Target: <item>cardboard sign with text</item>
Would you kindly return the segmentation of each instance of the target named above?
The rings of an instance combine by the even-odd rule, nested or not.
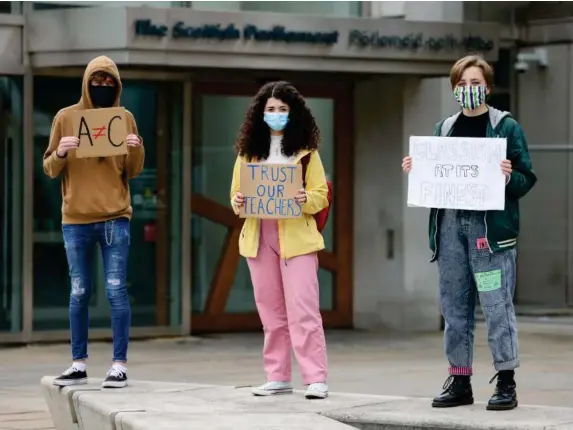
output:
[[[298,164],[275,164],[253,163],[242,163],[240,174],[240,191],[246,199],[240,210],[240,218],[246,218],[250,217],[268,219],[297,218],[302,215],[302,207],[294,198],[298,191],[303,188],[302,173],[302,166]]]
[[[119,107],[115,108],[105,108],[86,110],[82,110],[74,112],[73,125],[74,135],[80,139],[79,147],[76,151],[76,157],[80,158],[97,157],[104,157],[127,154],[128,151],[126,142],[127,132],[126,112],[124,107]]]
[[[410,136],[410,155],[412,159],[412,169],[408,176],[408,197],[407,202],[409,206],[483,211],[492,210],[503,210],[505,206],[506,179],[501,168],[501,161],[506,158],[506,138],[475,138],[424,136]]]

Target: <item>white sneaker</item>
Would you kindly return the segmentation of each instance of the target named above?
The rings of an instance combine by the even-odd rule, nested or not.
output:
[[[252,388],[252,394],[256,396],[267,396],[283,394],[292,394],[293,390],[291,382],[286,382],[270,381],[258,387]]]
[[[126,371],[115,367],[113,367],[107,372],[106,379],[103,381],[102,386],[104,388],[122,388],[128,386],[128,380]]]
[[[328,397],[328,385],[325,383],[313,383],[308,386],[305,396],[308,399],[323,399]]]
[[[87,384],[88,381],[86,368],[84,366],[84,370],[80,370],[75,366],[73,365],[65,371],[58,377],[54,379],[53,383],[54,385],[63,387],[65,386],[80,385]]]

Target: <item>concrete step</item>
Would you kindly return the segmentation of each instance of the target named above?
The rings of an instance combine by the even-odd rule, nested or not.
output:
[[[366,430],[450,430],[454,429],[479,430],[560,430],[573,429],[573,408],[558,408],[535,406],[521,406],[516,410],[504,412],[490,412],[485,410],[485,404],[444,410],[431,408],[429,399],[337,393],[331,393],[327,400],[305,400],[302,390],[290,395],[267,397],[253,397],[248,387],[238,388],[227,386],[170,383],[147,381],[130,381],[130,386],[123,389],[101,389],[101,380],[91,379],[87,385],[62,388],[53,385],[53,377],[43,377],[41,383],[44,397],[57,430],[190,430],[194,429],[237,430],[255,429],[266,430],[348,430],[355,428]]]

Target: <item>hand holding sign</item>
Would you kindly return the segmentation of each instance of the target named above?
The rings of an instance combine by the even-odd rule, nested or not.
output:
[[[410,156],[405,156],[402,163],[402,168],[405,173],[409,173],[411,171],[412,165],[412,157]]]
[[[134,134],[131,134],[127,136],[126,140],[127,146],[132,147],[137,147],[141,146],[141,141],[138,136]]]
[[[62,137],[57,148],[56,152],[59,157],[63,158],[67,156],[67,152],[71,149],[75,149],[79,146],[79,142],[80,142],[78,138],[73,136],[68,136],[66,137]]]
[[[306,203],[307,199],[306,191],[304,189],[300,189],[295,196],[295,200],[300,204],[302,204]]]
[[[239,192],[237,192],[234,197],[234,204],[239,208],[241,208],[243,205],[245,200],[243,194]]]
[[[509,177],[510,176],[512,172],[512,168],[511,161],[509,160],[503,160],[501,163],[501,167],[504,174]]]

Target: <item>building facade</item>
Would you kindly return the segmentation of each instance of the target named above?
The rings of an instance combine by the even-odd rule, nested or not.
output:
[[[436,121],[457,109],[446,77],[453,61],[469,52],[480,52],[497,67],[496,89],[490,102],[499,108],[514,111],[526,128],[540,179],[538,190],[522,204],[524,237],[520,245],[518,303],[567,308],[567,275],[573,259],[557,252],[573,241],[573,234],[565,234],[572,211],[559,212],[571,192],[553,162],[567,169],[570,131],[569,87],[573,23],[520,25],[514,20],[517,12],[530,10],[529,2],[501,2],[495,9],[455,2],[196,2],[91,2],[11,3],[0,17],[0,107],[0,145],[3,151],[2,252],[0,295],[0,342],[25,342],[68,338],[69,279],[61,230],[60,181],[46,178],[41,164],[55,113],[79,99],[84,66],[97,55],[109,55],[119,66],[124,86],[122,104],[134,114],[147,149],[144,172],[130,183],[134,210],[128,285],[133,307],[133,337],[260,329],[246,262],[239,256],[236,244],[241,225],[228,206],[228,193],[235,156],[233,145],[251,97],[265,81],[287,79],[300,89],[312,109],[322,133],[321,157],[334,188],[335,201],[325,233],[326,250],[320,254],[321,306],[326,327],[391,328],[410,331],[439,329],[436,268],[428,263],[427,211],[406,208],[407,181],[398,168],[410,135],[430,134]],[[109,313],[100,257],[93,266],[96,277],[90,311],[93,337],[109,337]],[[548,46],[549,67],[518,74],[513,70],[518,47],[549,44],[543,37],[550,32],[559,43]],[[543,210],[549,206],[554,217],[539,230]],[[538,289],[550,282],[555,292],[551,297]],[[548,125],[555,140],[547,142]],[[559,107],[558,120],[551,106]],[[528,273],[536,266],[538,275]]]

